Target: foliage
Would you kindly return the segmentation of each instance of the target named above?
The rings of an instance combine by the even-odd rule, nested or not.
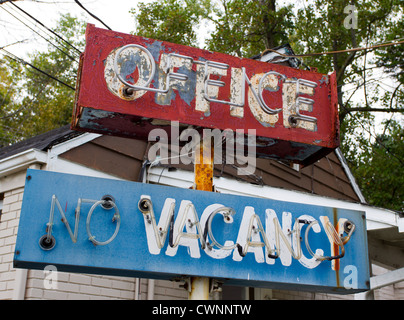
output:
[[[402,121],[388,121],[382,135],[376,127],[380,113],[394,112],[400,115],[404,112],[403,103],[403,91],[399,89],[402,83],[403,51],[404,45],[381,48],[376,51],[372,49],[305,58],[305,64],[318,67],[324,74],[335,70],[337,76],[337,87],[340,112],[341,148],[359,185],[367,200],[372,204],[398,210],[403,208],[403,179],[396,175],[403,172],[403,143],[399,138]],[[358,47],[369,47],[382,43],[390,42],[402,36],[403,24],[403,2],[392,0],[363,1],[333,0],[322,1],[318,0],[298,11],[296,24],[295,45],[301,53],[345,50]],[[357,28],[348,29],[343,25],[347,16],[344,12],[344,8],[353,2],[357,9]],[[377,75],[382,71],[389,71],[390,77]],[[392,82],[393,88],[385,85]]]
[[[376,206],[384,207],[399,211],[404,211],[404,137],[404,129],[399,123],[393,120],[384,121],[385,129],[383,133],[377,136],[377,140],[354,159],[355,163],[352,167],[353,174],[357,177],[358,184],[369,203]]]
[[[247,57],[252,56],[262,52],[267,48],[272,48],[288,42],[288,34],[293,30],[292,11],[292,5],[278,8],[275,0],[262,0],[258,1],[250,0],[249,1],[237,0],[230,1],[226,0],[221,0],[212,10],[217,19],[209,18],[215,24],[215,29],[207,43],[207,49]]]
[[[404,2],[399,0],[312,0],[301,5],[289,2],[287,6],[275,0],[161,0],[138,4],[131,12],[137,23],[136,35],[192,46],[200,45],[198,41],[203,30],[210,30],[205,41],[205,49],[246,57],[250,57],[263,51],[289,42],[296,53],[300,54],[331,51],[346,51],[337,53],[302,57],[303,66],[316,67],[322,73],[336,72],[342,143],[341,148],[363,192],[370,203],[399,210],[403,210],[403,140],[402,119],[395,115],[403,115],[404,89],[404,46],[400,45],[356,51],[348,50],[359,47],[370,47],[402,38]],[[70,121],[74,91],[10,57],[0,61],[0,147],[66,124]],[[57,48],[50,46],[47,52],[35,52],[30,57],[30,63],[74,88],[77,69],[77,54],[69,45],[58,43]],[[68,15],[63,15],[55,31],[81,50],[83,43],[84,23]],[[348,29],[344,24],[347,18],[346,8],[353,4],[357,10],[357,26]],[[390,119],[384,122],[381,128],[377,128],[380,114],[391,114]]]
[[[74,96],[74,90],[58,82],[14,57],[4,60],[0,71],[3,89],[6,93],[7,98],[2,105],[0,123],[0,145],[7,145],[18,141],[62,126],[70,122]],[[30,55],[30,64],[74,88],[76,80],[78,63],[78,55],[75,49],[68,44],[59,40],[56,46],[49,45],[47,52],[35,52]],[[61,16],[55,32],[62,35],[64,39],[77,48],[84,48],[84,38],[85,24],[70,15],[66,14]]]
[[[199,17],[204,14],[204,1],[186,0],[164,0],[148,3],[138,3],[139,13],[134,9],[130,10],[132,14],[136,15],[138,25],[136,34],[145,37],[191,46],[197,46],[197,31],[195,28],[199,21]]]
[[[400,7],[395,0],[379,0],[375,1],[363,0],[354,2],[357,12],[357,28],[346,28],[344,23],[347,16],[344,12],[344,8],[352,3],[348,0],[316,0],[311,4],[298,11],[296,27],[297,32],[293,38],[301,53],[347,50],[361,46],[366,47],[382,42],[388,41],[385,30],[389,30],[396,23],[395,18],[403,13]],[[369,98],[367,90],[377,90],[377,84],[367,81],[372,71],[371,50],[363,50],[343,53],[338,53],[321,56],[308,57],[304,60],[307,65],[318,67],[320,72],[327,73],[333,71],[337,73],[338,95],[338,100],[340,108],[340,119],[342,123],[346,116],[353,111],[365,112],[378,110]],[[364,90],[365,101],[361,101],[359,105],[352,101],[353,93]],[[358,84],[350,93],[344,93],[351,83]]]
[[[7,58],[0,59],[0,147],[14,141],[15,130],[14,128],[17,117],[22,108],[21,104],[16,105],[15,100],[17,99],[19,91],[18,82],[21,78],[21,74],[22,68],[19,64],[12,60]]]
[[[188,0],[165,0],[138,4],[138,10],[134,9],[130,12],[135,16],[138,26],[135,34],[147,37],[181,44],[197,46],[197,34],[202,25],[209,23],[214,25],[214,30],[206,41],[207,49],[242,56],[250,56],[262,52],[265,48],[274,47],[288,41],[288,35],[287,30],[293,28],[291,5],[286,7],[277,8],[275,0],[226,0],[212,1],[206,0],[202,1]]]

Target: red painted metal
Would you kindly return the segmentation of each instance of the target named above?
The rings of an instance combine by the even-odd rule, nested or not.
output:
[[[72,129],[147,140],[149,132],[157,127],[165,129],[170,136],[169,121],[177,121],[181,124],[193,125],[196,129],[209,128],[241,130],[256,129],[257,157],[289,160],[306,165],[312,163],[339,146],[339,131],[336,82],[335,72],[329,75],[248,59],[235,57],[228,55],[106,30],[97,28],[89,23],[86,33],[86,48],[81,59],[72,124]],[[218,88],[217,100],[230,101],[234,88],[239,89],[245,86],[245,96],[243,116],[231,114],[231,105],[210,101],[209,112],[195,110],[196,90],[199,90],[198,83],[175,80],[181,84],[192,83],[189,88],[183,86],[181,93],[176,85],[171,86],[169,101],[162,105],[157,93],[149,91],[133,101],[113,93],[109,87],[105,76],[108,57],[113,51],[128,44],[137,44],[148,49],[153,55],[158,69],[164,54],[175,53],[194,59],[187,61],[213,61],[230,65],[226,75],[209,74],[209,79],[223,81],[225,86]],[[292,81],[300,78],[317,84],[311,95],[301,93],[299,96],[315,100],[311,109],[300,110],[300,114],[316,118],[316,124],[308,129],[301,125],[294,127],[284,121],[287,99],[296,99],[296,93],[291,86],[290,94],[284,89],[287,81],[279,81],[277,90],[261,90],[265,102],[271,109],[284,108],[277,114],[278,120],[270,124],[262,120],[261,116],[267,116],[260,109],[258,116],[252,112],[253,94],[246,81],[232,84],[233,75],[232,70],[240,70],[245,67],[246,75],[257,89],[259,79],[267,72],[274,71],[291,81],[288,85],[297,85]],[[140,77],[138,67],[125,77],[135,83]],[[201,72],[195,62],[189,72],[195,75]],[[159,78],[155,77],[149,85],[150,89],[158,87]],[[181,74],[180,67],[172,70]],[[204,68],[200,62],[199,68]]]

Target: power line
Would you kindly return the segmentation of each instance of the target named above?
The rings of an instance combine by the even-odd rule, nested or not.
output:
[[[261,56],[265,54],[267,52],[274,52],[281,56],[288,57],[308,57],[313,56],[326,55],[344,53],[350,52],[361,51],[379,48],[381,47],[385,47],[397,45],[402,44],[404,43],[404,39],[403,41],[385,43],[366,47],[360,47],[349,49],[333,51],[329,51],[316,53],[311,53],[295,55],[290,55],[279,53],[278,51],[271,49],[265,49],[261,54]]]
[[[109,26],[104,23],[101,19],[96,16],[83,6],[78,0],[74,0],[77,5],[78,5],[84,10],[92,17],[102,23],[107,29],[112,30]]]
[[[2,6],[0,8],[7,12],[8,13],[12,16],[19,21],[28,28],[41,37],[50,44],[54,47],[59,51],[67,56],[72,60],[78,62],[78,60],[74,57],[64,51],[44,36],[25,23],[20,19],[12,13],[10,12]],[[67,49],[66,46],[65,48]]]
[[[36,23],[32,20],[22,12],[18,11],[16,7],[8,6],[6,11],[3,4],[2,8],[20,22],[35,33],[41,37],[51,45],[61,52],[69,57],[73,61],[78,62],[78,55],[82,53],[76,49],[72,51],[72,46],[69,42],[64,39],[62,41],[54,36],[49,31],[47,27],[42,27]],[[45,3],[50,3],[48,2],[42,2]]]
[[[13,43],[5,45],[1,47],[0,48],[1,49],[3,49],[10,46],[17,44],[22,43],[28,40],[29,39],[25,39],[23,40],[17,41]]]
[[[51,75],[37,67],[26,61],[22,59],[8,51],[3,48],[0,48],[0,50],[4,51],[7,55],[10,58],[16,61],[24,64],[29,66],[35,70],[52,79],[56,81],[74,91],[75,91],[75,88],[66,83],[59,79],[54,76]]]
[[[66,40],[51,29],[44,25],[42,22],[35,18],[27,12],[19,7],[13,2],[10,2],[10,4],[11,4],[26,15],[32,19],[50,32],[58,38],[63,41],[69,45],[74,49],[80,54],[81,54],[81,51],[68,41]]]

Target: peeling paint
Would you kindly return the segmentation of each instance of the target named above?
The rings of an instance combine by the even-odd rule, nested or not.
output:
[[[241,104],[245,102],[243,101],[242,100],[242,87],[240,86],[235,85],[235,84],[240,83],[244,85],[243,82],[244,79],[242,69],[238,68],[232,68],[231,73],[231,102],[237,104]],[[231,106],[230,109],[230,115],[234,117],[243,118],[244,116],[244,107]]]
[[[170,84],[170,88],[169,92],[165,94],[161,93],[157,93],[155,99],[156,103],[160,105],[170,105],[172,101],[176,99],[176,95],[174,91],[175,89],[179,94],[180,98],[184,101],[190,106],[195,97],[196,77],[196,72],[192,69],[192,65],[189,60],[178,58],[180,57],[170,57],[171,67],[170,71],[174,73],[174,68],[179,68],[175,72],[186,75],[188,79],[185,81],[175,80],[171,80]],[[168,54],[162,54],[160,60],[159,66],[157,70],[158,76],[158,84],[155,86],[160,89],[164,88],[166,85],[167,75],[164,71],[168,68],[167,64]]]
[[[146,48],[150,51],[155,61],[158,61],[161,53],[165,48],[162,41],[157,41],[157,40],[150,44],[146,44]]]
[[[296,100],[297,96],[296,91],[296,86],[295,79],[287,79],[283,85],[283,114],[283,125],[287,128],[291,128],[289,120],[290,116],[296,115]],[[296,128],[300,128],[305,129],[311,131],[317,131],[317,126],[315,123],[301,120],[297,120]],[[312,95],[314,94],[314,89],[304,85],[301,85],[299,90],[301,94]],[[304,103],[300,104],[300,110],[309,112],[313,111],[312,107]]]
[[[204,113],[210,113],[210,102],[206,100],[204,96],[205,90],[205,66],[199,64],[195,66],[197,75],[196,79],[195,104],[195,110],[200,111]],[[213,75],[222,76],[227,76],[227,70],[220,69],[212,67],[208,67],[208,72]],[[213,86],[208,86],[208,96],[217,100],[219,92],[219,87]]]
[[[138,99],[144,95],[147,91],[143,90],[135,91],[129,95],[125,92],[126,86],[119,81],[114,71],[114,61],[118,47],[109,54],[106,60],[104,71],[104,77],[108,88],[112,93],[120,98],[128,101],[132,101]],[[143,70],[144,71],[140,73],[141,75],[138,80],[138,85],[145,85],[148,78],[147,77],[149,74],[148,69],[149,69],[145,62],[147,57],[144,56],[140,50],[131,50],[133,54],[128,53],[127,55],[131,59],[122,72],[124,77],[130,76],[134,71],[129,68],[136,69],[132,66],[134,66],[138,69],[137,65],[138,60],[142,62]],[[124,62],[121,58],[121,66],[123,62]]]
[[[248,100],[251,111],[257,121],[259,121],[262,126],[267,127],[274,127],[276,122],[280,119],[278,114],[273,115],[269,115],[269,114],[263,111],[253,93],[252,93],[250,87],[249,91]],[[269,75],[271,76],[266,77],[264,83],[266,87],[272,88],[273,91],[277,91],[276,89],[278,81],[274,75]],[[261,73],[259,74],[255,74],[250,80],[252,84],[252,88],[257,92],[259,91],[259,82],[262,77],[265,74]]]
[[[190,47],[104,30],[89,24],[86,34],[86,48],[81,60],[72,125],[73,129],[131,137],[147,136],[148,132],[158,126],[150,123],[175,121],[201,128],[212,128],[238,130],[254,129],[256,135],[257,157],[285,159],[307,165],[339,146],[338,110],[335,73],[326,75],[311,71],[293,69],[284,66],[231,56]],[[104,111],[108,114],[97,113],[93,110]],[[166,83],[168,75],[171,79]]]
[[[324,84],[327,85],[329,84],[329,76],[327,75],[323,75],[321,79],[319,81],[320,86]]]

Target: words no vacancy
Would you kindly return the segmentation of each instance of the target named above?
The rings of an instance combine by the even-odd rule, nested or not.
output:
[[[14,259],[15,266],[19,268],[43,269],[48,265],[54,265],[60,271],[128,276],[171,280],[189,276],[200,276],[218,279],[227,284],[325,292],[350,293],[368,290],[369,272],[365,221],[363,212],[303,204],[162,186],[71,175],[35,170],[28,170]]]
[[[335,73],[328,75],[250,59],[233,56],[97,28],[89,24],[86,33],[86,47],[81,59],[72,124],[74,129],[148,140],[148,133],[155,128],[162,128],[170,132],[170,121],[179,121],[181,131],[192,125],[197,129],[210,128],[238,131],[255,138],[258,157],[284,159],[306,164],[314,162],[337,147],[339,143],[336,79]]]

